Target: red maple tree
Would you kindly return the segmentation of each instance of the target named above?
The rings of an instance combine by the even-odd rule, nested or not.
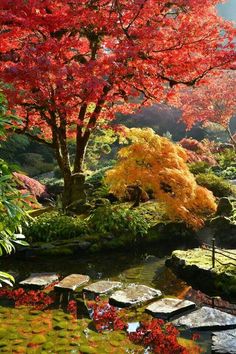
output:
[[[174,106],[179,107],[182,111],[182,119],[190,129],[196,122],[201,122],[206,125],[211,122],[216,123],[222,126],[227,130],[229,137],[235,148],[236,148],[236,140],[230,129],[230,122],[236,111],[236,73],[232,64],[232,69],[219,70],[214,72],[214,75],[211,73],[205,76],[204,80],[201,81],[201,85],[197,85],[193,88],[188,88],[181,86],[175,89],[175,96],[170,97],[170,101]]]
[[[217,16],[216,6],[219,0],[91,0],[1,0],[0,11],[0,63],[1,79],[4,83],[2,88],[7,96],[9,105],[21,119],[17,131],[26,135],[53,148],[65,181],[64,206],[73,203],[79,196],[84,157],[90,134],[99,126],[105,128],[118,112],[131,113],[141,104],[147,105],[154,101],[159,102],[164,101],[169,90],[179,84],[190,86],[197,84],[208,73],[220,68],[230,67],[235,57],[233,38],[235,30],[230,23]],[[73,138],[76,142],[76,148],[73,156],[69,156],[68,141]]]

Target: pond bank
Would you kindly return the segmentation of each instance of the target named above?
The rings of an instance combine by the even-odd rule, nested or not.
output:
[[[170,258],[166,260],[166,265],[172,269],[175,273],[186,281],[195,288],[207,293],[212,296],[221,296],[227,300],[234,302],[236,301],[236,250],[225,250],[225,256],[223,249],[221,254],[216,252],[215,268],[212,268],[212,250],[197,248],[185,251],[178,250],[173,252]]]

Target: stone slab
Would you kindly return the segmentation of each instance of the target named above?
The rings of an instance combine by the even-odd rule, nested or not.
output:
[[[100,295],[101,294],[107,294],[114,290],[122,287],[122,283],[120,282],[114,281],[110,281],[103,280],[96,282],[91,284],[91,285],[84,287],[83,291],[91,293]]]
[[[219,353],[224,354],[226,353],[231,354],[235,354],[236,352],[236,330],[234,329],[232,330],[223,331],[219,332],[215,332],[213,333],[212,344],[212,351],[215,353]]]
[[[29,277],[19,283],[21,286],[35,288],[43,288],[49,285],[58,280],[58,275],[55,273],[31,273]]]
[[[236,328],[236,316],[234,316],[216,309],[208,307],[203,307],[185,316],[183,316],[172,322],[176,326],[182,326],[193,329],[223,329]]]
[[[89,282],[90,279],[88,275],[76,274],[72,274],[66,277],[61,281],[57,284],[55,285],[54,289],[57,291],[75,291],[76,289]]]
[[[146,308],[146,312],[150,313],[152,316],[164,319],[167,319],[174,316],[182,313],[188,310],[194,309],[196,307],[195,303],[187,300],[184,300],[172,298],[163,298],[151,304]]]
[[[162,295],[161,291],[153,288],[148,287],[144,285],[134,284],[130,284],[126,289],[120,290],[117,291],[112,294],[109,300],[110,304],[120,307],[122,307],[135,306],[140,305],[159,297]]]

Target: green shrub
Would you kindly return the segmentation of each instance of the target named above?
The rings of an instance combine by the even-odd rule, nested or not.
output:
[[[202,173],[209,173],[211,170],[210,165],[203,161],[198,161],[200,162],[196,162],[189,164],[189,168],[190,172],[194,174],[195,175]]]
[[[92,185],[96,188],[101,187],[103,185],[103,181],[105,174],[105,172],[111,168],[111,166],[107,166],[107,167],[102,168],[96,171],[91,175],[88,178],[87,176],[86,182]]]
[[[215,175],[212,173],[201,173],[196,176],[196,180],[198,184],[208,189],[213,192],[214,196],[219,197],[229,196],[234,193],[231,184],[220,177]]]
[[[60,179],[64,176],[62,176],[62,172],[60,168],[58,166],[54,168],[53,173],[54,177],[58,179]]]
[[[231,203],[233,208],[232,213],[230,217],[230,221],[234,224],[236,225],[236,199],[234,200],[232,200]]]
[[[149,228],[149,224],[144,217],[139,211],[122,206],[118,205],[113,206],[109,205],[110,206],[105,206],[99,207],[92,212],[89,218],[89,226],[91,231],[93,231],[106,234],[110,232],[116,235],[123,233],[129,233],[135,236],[141,235],[142,236],[147,233]]]
[[[226,169],[228,167],[232,166],[236,166],[236,151],[233,149],[227,149],[222,152],[216,155],[216,158],[219,164],[222,169]]]
[[[86,220],[83,219],[77,216],[77,217],[68,216],[57,212],[47,212],[33,219],[29,224],[25,232],[27,239],[33,242],[47,242],[60,239],[70,239],[78,237],[88,231]]]
[[[227,167],[225,170],[222,171],[220,175],[224,178],[227,179],[236,179],[236,167],[232,166]]]

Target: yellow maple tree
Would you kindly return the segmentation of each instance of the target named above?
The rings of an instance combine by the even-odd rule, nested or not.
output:
[[[196,229],[203,226],[205,217],[216,211],[216,205],[214,195],[208,190],[198,185],[195,180],[194,176],[189,170],[187,164],[187,155],[184,149],[179,145],[172,142],[167,138],[159,136],[150,128],[141,129],[137,128],[127,129],[126,135],[129,145],[122,148],[118,154],[118,161],[115,167],[106,172],[105,180],[109,187],[111,192],[121,199],[128,195],[128,187],[131,185],[141,186],[145,191],[152,190],[155,199],[166,204],[168,214],[171,220],[183,220],[187,225]]]

